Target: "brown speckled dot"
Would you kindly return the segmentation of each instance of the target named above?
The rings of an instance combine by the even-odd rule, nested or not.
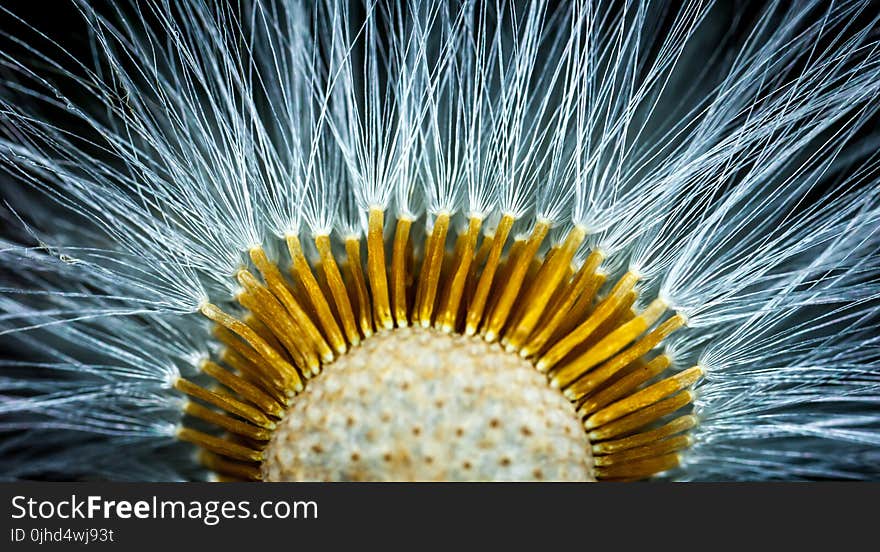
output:
[[[376,334],[328,366],[297,396],[276,429],[267,448],[262,473],[265,481],[456,481],[495,480],[593,481],[591,447],[571,404],[527,361],[481,339],[420,328],[405,328]]]

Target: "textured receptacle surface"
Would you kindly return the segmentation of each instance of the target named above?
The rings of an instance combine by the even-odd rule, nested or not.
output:
[[[347,480],[382,481],[548,480],[565,481],[593,481],[589,442],[570,403],[539,374],[530,363],[480,339],[421,328],[403,328],[374,336],[326,368],[293,403],[274,433],[261,468],[265,481]]]

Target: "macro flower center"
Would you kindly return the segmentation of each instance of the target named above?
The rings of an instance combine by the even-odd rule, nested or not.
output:
[[[697,418],[684,411],[695,399],[690,387],[703,375],[699,365],[664,377],[672,359],[655,348],[686,321],[657,298],[642,309],[636,307],[638,275],[628,271],[611,280],[600,268],[605,256],[598,250],[581,251],[587,232],[574,226],[560,243],[546,243],[550,224],[535,220],[529,236],[512,237],[515,217],[503,216],[494,228],[484,229],[480,218],[459,221],[460,232],[451,240],[456,223],[447,214],[436,215],[418,246],[412,236],[413,221],[401,217],[387,240],[383,210],[371,209],[365,250],[360,236],[350,236],[335,245],[330,236],[316,236],[311,254],[298,236],[288,236],[289,276],[259,246],[249,251],[255,272],[243,267],[235,276],[242,288],[235,299],[244,312],[234,314],[206,302],[200,312],[216,324],[215,335],[224,348],[201,366],[206,380],[220,384],[211,389],[192,379],[177,378],[173,385],[192,399],[184,409],[190,420],[178,430],[178,437],[203,448],[203,463],[225,480],[628,480],[644,478],[677,467]]]
[[[553,389],[529,362],[479,338],[446,333],[413,326],[379,333],[329,366],[293,402],[276,429],[267,448],[261,470],[264,481],[421,481],[522,480],[592,481],[592,459],[588,439],[571,403]]]

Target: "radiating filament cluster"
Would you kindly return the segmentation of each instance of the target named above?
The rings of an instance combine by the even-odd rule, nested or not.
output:
[[[658,298],[639,311],[635,307],[639,274],[627,271],[614,282],[606,282],[602,251],[592,250],[581,260],[577,254],[585,245],[587,231],[575,225],[561,241],[547,245],[551,224],[538,219],[525,237],[511,235],[516,219],[506,214],[488,230],[479,216],[459,221],[444,213],[437,214],[426,229],[424,239],[415,240],[413,219],[399,218],[394,228],[386,228],[384,210],[370,209],[366,237],[348,236],[340,244],[325,234],[314,237],[314,255],[307,253],[299,235],[285,238],[291,261],[288,275],[258,247],[249,251],[253,269],[241,268],[235,276],[240,286],[237,315],[206,302],[200,312],[216,324],[214,334],[224,346],[218,358],[203,361],[204,385],[180,377],[174,387],[191,398],[184,411],[193,419],[179,429],[178,437],[203,448],[203,463],[224,479],[260,480],[267,447],[274,431],[310,380],[321,376],[323,368],[377,333],[415,326],[480,338],[528,361],[569,400],[588,437],[596,480],[636,480],[672,469],[681,464],[680,452],[691,444],[687,432],[698,423],[687,409],[694,399],[692,386],[704,373],[698,365],[669,375],[671,359],[656,349],[668,335],[685,325],[687,320]]]

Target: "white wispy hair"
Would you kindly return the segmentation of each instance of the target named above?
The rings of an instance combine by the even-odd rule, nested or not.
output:
[[[243,2],[236,9],[199,0],[176,3],[159,0],[98,10],[83,0],[74,2],[92,47],[88,60],[26,20],[0,55],[0,162],[8,230],[3,243],[0,333],[17,351],[3,359],[0,470],[7,478],[51,474],[175,480],[201,474],[186,445],[174,443],[182,402],[169,386],[178,373],[190,374],[211,349],[210,327],[195,311],[208,299],[234,311],[235,273],[257,244],[282,260],[277,238],[299,234],[361,236],[368,208],[379,207],[429,227],[438,214],[450,214],[457,225],[476,215],[493,225],[503,215],[516,215],[518,233],[539,219],[553,225],[556,240],[574,225],[590,232],[582,256],[592,247],[603,250],[612,276],[631,269],[643,276],[640,302],[660,296],[689,320],[667,349],[680,368],[699,362],[707,372],[698,389],[696,442],[673,477],[684,479],[874,478],[880,465],[877,334],[880,264],[880,156],[873,126],[880,103],[880,26],[867,1],[772,3],[746,16],[706,0],[678,4],[532,1],[458,2]]]

